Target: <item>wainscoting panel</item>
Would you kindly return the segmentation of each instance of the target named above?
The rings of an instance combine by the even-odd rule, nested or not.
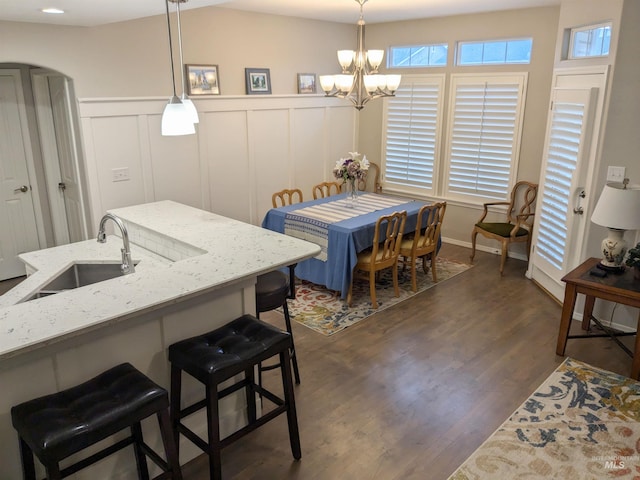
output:
[[[80,99],[79,104],[91,219],[90,234],[94,234],[97,222],[107,209],[168,199],[258,225],[271,205],[271,194],[279,189],[297,187],[302,189],[306,199],[312,198],[311,187],[315,184],[332,178],[331,172],[336,160],[355,148],[358,117],[355,110],[348,102],[318,95],[279,95],[266,97],[243,96],[194,99],[201,118],[194,136],[162,137],[160,133],[160,120],[166,99]]]

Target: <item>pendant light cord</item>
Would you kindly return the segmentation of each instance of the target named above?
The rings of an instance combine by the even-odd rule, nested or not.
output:
[[[184,99],[185,93],[185,84],[184,73],[181,68],[184,68],[182,43],[181,34],[181,29],[180,8],[180,4],[182,0],[177,0],[176,3],[177,12],[178,34],[179,49],[181,70],[181,75],[182,95]]]
[[[171,29],[169,11],[169,0],[165,0],[166,6],[166,11],[168,30],[170,55],[171,67],[171,74],[173,90],[173,96],[177,98],[176,92],[175,77],[173,57],[172,38],[171,33]]]

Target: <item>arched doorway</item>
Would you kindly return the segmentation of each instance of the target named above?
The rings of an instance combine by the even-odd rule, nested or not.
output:
[[[0,63],[0,192],[2,200],[0,207],[0,222],[4,226],[0,231],[0,280],[25,275],[25,267],[17,257],[20,253],[87,239],[87,228],[84,187],[76,104],[72,81],[61,73],[31,65]]]

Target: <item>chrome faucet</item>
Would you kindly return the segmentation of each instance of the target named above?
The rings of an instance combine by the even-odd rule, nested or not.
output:
[[[126,227],[120,218],[110,213],[106,213],[102,218],[99,225],[99,229],[97,239],[98,243],[106,243],[105,223],[110,218],[119,228],[121,232],[123,241],[123,248],[121,248],[122,260],[121,270],[123,274],[135,273],[135,268],[131,256],[128,233]]]

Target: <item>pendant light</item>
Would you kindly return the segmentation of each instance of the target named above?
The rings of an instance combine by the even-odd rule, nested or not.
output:
[[[176,4],[176,8],[178,29],[179,52],[180,56],[182,94],[180,98],[183,104],[189,113],[191,119],[194,124],[199,124],[199,118],[197,110],[191,99],[187,96],[185,88],[185,71],[183,57],[183,51],[181,33],[180,3],[185,3],[189,0],[168,0]]]
[[[180,99],[177,96],[176,92],[172,42],[168,0],[165,0],[169,42],[171,70],[171,75],[173,90],[173,95],[165,107],[162,115],[161,128],[161,134],[164,136],[174,136],[195,134],[195,127],[187,109]]]

